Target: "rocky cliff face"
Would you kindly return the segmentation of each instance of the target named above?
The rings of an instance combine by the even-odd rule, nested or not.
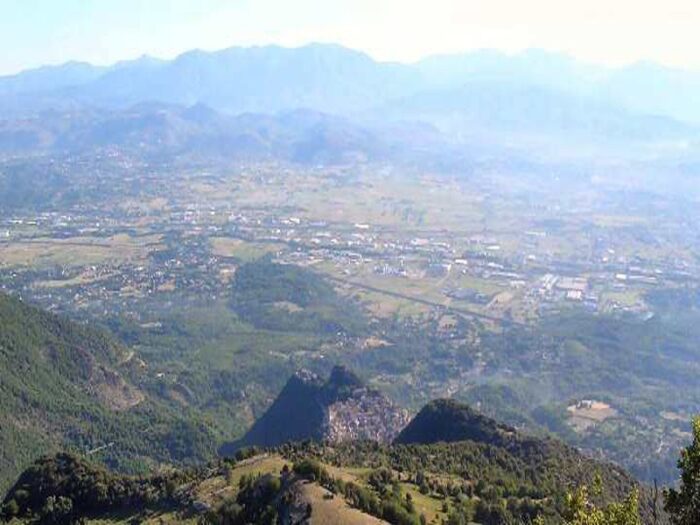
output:
[[[325,383],[320,377],[306,370],[298,371],[288,382],[270,407],[241,440],[224,445],[219,452],[225,455],[245,446],[276,446],[287,442],[307,440],[338,442],[352,440],[372,440],[385,443],[391,442],[409,421],[408,413],[396,405],[380,392],[366,386],[354,373],[343,367],[335,367]]]
[[[399,408],[379,392],[367,388],[363,388],[355,391],[348,399],[331,404],[325,411],[325,439],[331,442],[341,442],[355,440],[371,440],[383,443],[390,443],[409,422],[408,412]]]

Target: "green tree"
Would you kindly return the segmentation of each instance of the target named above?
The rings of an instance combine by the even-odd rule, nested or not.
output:
[[[693,421],[693,441],[687,448],[682,451],[677,465],[681,471],[681,483],[678,490],[670,489],[666,495],[665,507],[674,525],[695,525],[700,523],[700,417],[696,417]]]
[[[15,499],[11,499],[6,502],[3,508],[3,512],[0,516],[3,514],[5,519],[9,520],[19,514],[20,509],[18,504]]]
[[[633,490],[623,502],[611,503],[603,507],[599,507],[590,500],[588,487],[582,486],[567,495],[565,517],[567,525],[641,525],[641,519],[639,515],[639,509],[638,490]],[[602,492],[600,482],[596,482],[594,492],[597,496]]]

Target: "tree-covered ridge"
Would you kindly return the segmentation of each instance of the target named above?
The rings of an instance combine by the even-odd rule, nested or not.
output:
[[[164,473],[136,477],[112,473],[72,454],[43,457],[23,473],[2,502],[3,518],[17,518],[26,523],[71,523],[85,518],[112,521],[156,519],[172,522],[227,524],[278,524],[307,523],[316,513],[339,512],[343,506],[381,519],[393,525],[448,524],[510,525],[515,524],[562,525],[664,525],[669,519],[649,489],[640,485],[619,467],[589,459],[560,441],[522,435],[459,404],[442,400],[430,404],[426,410],[448,417],[460,412],[469,416],[479,430],[464,440],[426,444],[381,444],[361,440],[334,444],[309,441],[286,444],[276,448],[240,450],[235,457],[193,469],[172,469]],[[684,474],[682,489],[667,496],[667,508],[677,524],[692,524],[698,508],[692,496],[698,475],[695,443],[685,451],[679,464]],[[507,439],[494,438],[488,431],[507,431]],[[696,442],[700,431],[696,425]]]
[[[276,449],[242,451],[234,459],[220,461],[198,469],[173,470],[163,474],[135,477],[115,474],[68,453],[40,459],[22,475],[2,503],[3,518],[18,518],[25,523],[71,523],[87,518],[104,522],[153,519],[167,522],[265,524],[308,523],[308,518],[328,510],[323,508],[336,498],[344,505],[396,525],[416,525],[428,523],[503,525],[516,523],[634,525],[639,503],[634,481],[610,467],[584,458],[567,447],[551,448],[543,456],[526,449],[512,453],[493,445],[467,441],[429,445],[380,445],[368,442],[349,442],[335,447],[311,442],[289,444]],[[645,523],[653,523],[646,493],[642,491],[639,507]],[[589,517],[616,515],[625,518],[619,521],[589,521]],[[587,492],[585,486],[600,487],[600,491]],[[338,513],[337,524],[345,523]]]
[[[274,263],[268,257],[257,261],[244,264],[237,269],[231,292],[231,306],[240,317],[259,328],[281,331],[327,333],[344,332],[352,334],[364,333],[367,322],[359,306],[348,299],[340,296],[326,280],[312,271],[298,266]]]
[[[464,495],[473,500],[466,506],[472,509],[465,514],[473,517],[477,504],[481,503],[480,515],[493,514],[492,522],[486,519],[484,523],[508,523],[507,519],[515,518],[526,523],[538,515],[546,517],[548,523],[560,523],[567,510],[566,495],[581,486],[593,486],[597,478],[601,479],[605,491],[593,501],[600,503],[623,500],[638,486],[637,482],[620,468],[586,458],[573,449],[555,440],[540,443],[536,440],[522,439],[507,448],[470,441],[447,443],[380,446],[373,443],[356,443],[328,446],[305,444],[300,452],[290,451],[291,458],[312,457],[317,460],[346,469],[377,469],[384,468],[401,473],[401,478],[412,484],[422,493],[439,495],[461,501]],[[640,510],[646,522],[650,523],[653,503],[650,493],[642,488]]]
[[[162,504],[175,498],[175,489],[184,483],[197,478],[195,471],[172,471],[168,474],[143,477],[133,477],[115,474],[102,467],[70,454],[60,453],[53,457],[42,457],[26,470],[22,474],[3,501],[4,518],[21,517],[35,519],[40,522],[70,523],[78,517],[86,517],[120,509]]]
[[[515,429],[500,423],[479,413],[469,406],[450,399],[440,399],[432,402],[425,406],[399,435],[395,442],[399,444],[428,444],[440,442],[475,441],[501,446],[511,441],[515,434]]]
[[[127,350],[103,332],[39,310],[11,297],[0,294],[0,490],[6,489],[10,481],[33,460],[42,454],[63,449],[86,451],[106,446],[99,455],[109,465],[125,471],[143,470],[149,460],[182,462],[203,460],[215,452],[214,435],[191,414],[178,414],[141,392],[137,385],[141,365]]]

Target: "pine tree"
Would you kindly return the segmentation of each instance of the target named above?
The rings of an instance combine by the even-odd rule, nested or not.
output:
[[[678,462],[678,466],[681,471],[681,483],[678,490],[670,489],[666,495],[665,508],[671,516],[671,520],[674,525],[697,525],[700,521],[700,417],[696,417],[693,422],[693,442],[681,452],[681,456]]]

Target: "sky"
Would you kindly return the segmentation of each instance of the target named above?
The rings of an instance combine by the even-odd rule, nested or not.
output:
[[[28,68],[77,60],[103,65],[144,55],[169,58],[191,49],[213,50],[236,46],[275,44],[297,46],[312,42],[333,42],[366,52],[378,60],[410,62],[431,54],[454,53],[490,48],[511,53],[530,48],[566,53],[584,61],[612,66],[647,60],[681,68],[700,70],[700,2],[696,0],[294,0],[0,0],[0,74],[11,74]]]

